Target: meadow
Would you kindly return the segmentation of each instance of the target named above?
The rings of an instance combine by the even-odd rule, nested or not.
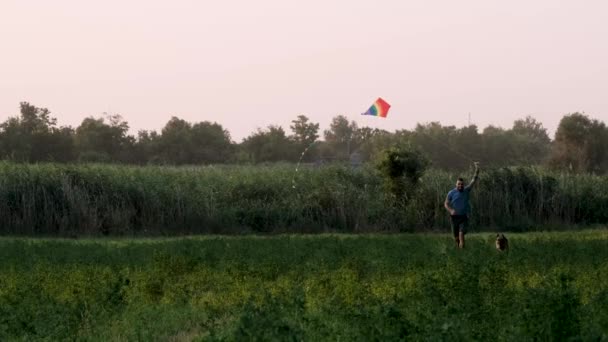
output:
[[[396,205],[387,194],[382,177],[372,165],[356,168],[344,165],[304,166],[296,173],[294,165],[222,166],[192,167],[146,166],[121,166],[86,164],[22,164],[0,161],[0,235],[77,237],[90,236],[174,236],[194,234],[293,233],[446,232],[449,226],[443,202],[448,191],[453,188],[457,176],[471,177],[471,170],[460,173],[435,170],[427,170],[416,187],[406,187],[407,205]],[[473,215],[471,228],[475,231],[487,230],[527,231],[555,229],[569,229],[596,224],[608,224],[608,177],[582,174],[557,173],[537,168],[520,168],[482,169],[479,183],[472,196]]]
[[[258,340],[312,341],[471,340],[515,341],[548,340],[606,341],[608,335],[608,229],[595,229],[575,232],[529,233],[508,233],[512,247],[509,254],[496,252],[493,245],[494,235],[489,233],[471,234],[465,250],[456,250],[450,236],[441,234],[345,234],[250,236],[218,236],[142,239],[79,239],[0,238],[0,340],[48,340],[119,341],[124,340],[211,341]]]

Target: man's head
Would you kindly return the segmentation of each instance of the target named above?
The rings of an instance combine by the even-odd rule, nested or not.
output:
[[[459,191],[463,191],[464,189],[464,179],[460,177],[457,179],[456,186],[457,190]]]

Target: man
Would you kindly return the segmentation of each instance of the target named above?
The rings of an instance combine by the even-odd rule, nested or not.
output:
[[[468,219],[470,212],[469,198],[471,189],[476,183],[478,179],[479,169],[478,162],[475,162],[475,173],[472,180],[468,186],[464,187],[464,181],[461,177],[457,179],[456,188],[452,189],[448,194],[444,206],[450,214],[452,231],[457,247],[464,248],[465,243],[464,236],[467,233]]]

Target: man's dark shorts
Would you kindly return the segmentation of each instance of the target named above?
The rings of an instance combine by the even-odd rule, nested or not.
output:
[[[451,218],[451,224],[452,232],[454,237],[458,237],[461,231],[465,234],[467,233],[468,221],[468,216],[466,215],[452,215]]]

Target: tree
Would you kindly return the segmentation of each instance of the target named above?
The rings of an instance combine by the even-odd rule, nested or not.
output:
[[[374,144],[380,140],[376,140],[376,137],[385,137],[390,133],[386,131],[379,129],[367,127],[360,127],[354,132],[350,148],[351,153],[356,152],[363,161],[368,161],[373,157],[374,151]]]
[[[254,163],[284,161],[295,161],[297,155],[294,149],[293,143],[286,135],[282,127],[271,125],[265,130],[259,130],[243,140],[241,147],[248,158],[248,159]]]
[[[141,164],[150,163],[162,163],[162,162],[159,156],[159,151],[160,135],[155,131],[140,130],[139,132],[134,146],[132,160],[137,163]]]
[[[319,124],[309,122],[309,118],[304,115],[299,115],[296,120],[292,120],[292,124],[290,127],[292,134],[289,138],[293,141],[293,146],[298,152],[303,153],[306,151],[306,154],[302,154],[302,160],[310,161],[315,159],[318,154],[318,145],[313,145],[319,137],[318,130],[319,132]]]
[[[539,164],[546,160],[550,152],[551,142],[546,130],[540,122],[528,115],[525,119],[516,120],[510,132],[510,137],[512,140],[515,153],[515,158],[519,164]]]
[[[56,118],[50,116],[50,111],[45,108],[39,108],[29,104],[28,102],[20,102],[20,117],[12,117],[0,125],[1,130],[0,135],[0,149],[3,158],[27,162],[48,161],[60,161],[64,162],[73,160],[74,156],[73,131],[70,127],[57,127],[57,122]]]
[[[513,142],[514,138],[511,132],[499,127],[492,126],[488,126],[483,131],[481,135],[483,148],[481,162],[482,160],[483,165],[498,167],[503,167],[511,165],[516,155]]]
[[[304,115],[299,115],[297,119],[290,121],[293,123],[290,127],[293,133],[291,139],[299,146],[297,147],[305,148],[316,141],[319,137],[318,133],[319,129],[319,123],[309,123],[309,118]]]
[[[391,147],[400,146],[411,146],[411,132],[407,130],[399,130],[393,133],[383,130],[377,130],[367,141],[361,148],[362,151],[366,160],[377,160],[383,152]]]
[[[192,159],[193,163],[201,164],[223,163],[232,159],[233,151],[233,146],[229,132],[220,125],[216,123],[205,121],[194,124],[191,129]]]
[[[515,121],[512,128],[512,132],[518,135],[527,137],[535,141],[546,145],[550,144],[550,139],[547,133],[547,131],[540,122],[530,116],[526,116],[524,119],[520,119]]]
[[[123,120],[119,114],[113,115],[106,115],[106,118],[100,118],[88,117],[83,120],[81,124],[76,130],[75,141],[80,161],[108,162],[129,162],[132,155],[135,139],[127,134],[129,127],[127,122]]]
[[[37,145],[41,146],[34,155],[34,160],[44,161],[65,162],[70,162],[76,160],[75,137],[75,132],[73,128],[68,126],[63,126],[58,128],[52,128],[50,134],[44,135],[39,144]]]
[[[478,127],[475,125],[469,125],[456,130],[456,133],[452,139],[451,144],[459,156],[459,160],[462,167],[460,168],[465,168],[469,166],[472,160],[480,160],[482,153],[482,138],[478,131]]]
[[[234,150],[230,135],[221,125],[207,121],[192,124],[182,119],[176,117],[172,117],[162,130],[160,135],[143,132],[140,135],[141,144],[148,145],[147,150],[154,155],[149,157],[155,162],[167,163],[176,165],[189,164],[204,164],[223,163],[232,159]]]
[[[355,133],[358,129],[358,125],[353,121],[349,122],[347,118],[341,114],[332,119],[329,130],[325,130],[324,135],[327,147],[334,158],[345,160],[349,157],[352,151],[356,149],[355,146],[357,142],[353,140]]]
[[[173,116],[162,129],[158,144],[159,152],[159,159],[170,164],[182,164],[193,163],[192,152],[192,125],[188,122]]]
[[[443,126],[438,122],[432,122],[425,124],[417,124],[416,128],[410,135],[411,144],[424,153],[431,161],[433,165],[439,168],[446,169],[463,168],[462,157],[456,152],[459,148],[455,144],[455,137],[457,134],[457,130],[455,126]]]
[[[592,120],[586,115],[579,113],[573,113],[563,117],[559,124],[556,134],[551,154],[550,165],[556,168],[566,169],[576,172],[592,172],[597,173],[606,171],[608,162],[608,154],[605,147],[608,143],[608,132],[604,123],[597,120]]]

